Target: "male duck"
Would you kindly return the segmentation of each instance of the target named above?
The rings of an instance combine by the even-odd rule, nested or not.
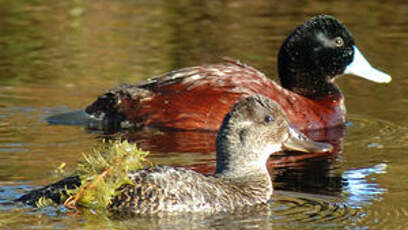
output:
[[[267,78],[264,74],[253,68],[237,61],[228,61],[224,63],[190,67],[172,71],[161,76],[155,77],[135,85],[123,85],[107,92],[86,108],[86,113],[96,121],[101,121],[104,126],[120,127],[131,125],[188,130],[218,130],[224,116],[235,102],[245,97],[256,94],[260,94],[272,99],[282,106],[294,126],[303,131],[339,126],[345,122],[345,110],[343,94],[334,82],[335,77],[344,74],[353,74],[380,83],[386,83],[392,80],[390,76],[371,67],[357,48],[351,34],[341,22],[332,16],[321,15],[312,18],[295,29],[282,44],[278,57],[278,69],[281,86]]]
[[[216,139],[216,170],[214,176],[207,176],[188,169],[158,166],[131,172],[129,178],[134,183],[121,185],[118,189],[119,193],[111,199],[108,209],[114,212],[129,213],[148,215],[158,213],[191,212],[207,212],[228,211],[246,206],[265,203],[269,200],[273,190],[271,179],[266,166],[266,162],[270,154],[279,151],[286,149],[309,152],[328,151],[332,149],[332,145],[312,141],[292,127],[280,106],[268,98],[261,96],[252,96],[234,105],[231,111],[226,115]],[[59,193],[60,189],[67,187],[74,187],[70,184],[80,185],[75,177],[65,179],[68,183],[60,182],[32,192],[21,197],[19,201],[30,203],[34,199],[45,195],[49,197]]]

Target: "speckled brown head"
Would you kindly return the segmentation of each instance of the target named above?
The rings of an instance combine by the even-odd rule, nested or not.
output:
[[[265,165],[270,154],[283,150],[293,150],[307,152],[320,152],[329,151],[333,148],[331,145],[312,141],[291,126],[286,115],[278,104],[270,99],[259,95],[246,98],[234,105],[232,109],[225,117],[216,139],[217,162],[216,171],[216,175],[224,177],[234,177],[251,174],[265,173],[267,169]]]

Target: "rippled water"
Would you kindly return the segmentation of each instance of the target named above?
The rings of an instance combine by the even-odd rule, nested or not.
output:
[[[408,4],[404,1],[290,1],[210,1],[83,1],[79,0],[57,1],[0,1],[0,228],[11,229],[123,229],[136,228],[140,229],[209,228],[274,229],[406,229],[408,225],[407,179],[408,155],[408,80],[404,77],[408,66],[408,28]],[[329,136],[339,152],[332,154],[301,155],[294,153],[272,157],[269,163],[275,187],[273,201],[265,207],[233,213],[221,213],[210,216],[192,215],[122,219],[109,218],[103,213],[95,213],[85,210],[80,213],[71,213],[60,206],[39,210],[15,204],[11,201],[24,192],[61,178],[54,170],[64,161],[68,171],[74,167],[79,157],[99,141],[103,134],[87,130],[83,127],[50,125],[44,120],[47,116],[82,108],[91,102],[106,89],[114,87],[122,82],[133,82],[177,68],[219,61],[222,56],[237,58],[259,69],[276,80],[276,55],[281,42],[295,26],[317,13],[330,13],[341,19],[353,33],[359,47],[372,64],[385,70],[394,77],[390,85],[380,85],[350,76],[336,80],[345,93],[349,124],[344,130],[331,130]],[[151,151],[150,158],[154,163],[188,167],[204,173],[211,173],[214,168],[214,133],[177,132],[161,133],[148,131],[121,135]],[[309,133],[318,139],[322,133]]]

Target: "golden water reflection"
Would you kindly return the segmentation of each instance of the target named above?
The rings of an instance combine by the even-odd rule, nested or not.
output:
[[[229,228],[294,229],[302,227],[312,229],[374,228],[405,229],[408,222],[408,207],[405,192],[408,188],[406,177],[408,146],[408,119],[406,115],[408,106],[408,82],[406,78],[408,45],[408,3],[399,0],[325,1],[308,0],[302,1],[197,1],[193,0],[161,1],[88,1],[78,0],[56,1],[0,1],[0,228],[22,229],[34,226],[40,228],[100,228],[123,229],[147,226],[154,228],[188,227],[193,228]],[[195,216],[168,220],[134,219],[127,221],[115,221],[90,214],[69,217],[64,210],[54,209],[38,211],[15,205],[9,202],[23,191],[58,179],[53,170],[62,162],[66,162],[68,169],[73,168],[81,153],[90,149],[100,139],[101,133],[91,133],[83,127],[48,125],[44,118],[50,115],[82,108],[91,102],[106,89],[114,87],[123,82],[134,82],[181,67],[217,62],[224,56],[236,58],[257,68],[276,80],[276,55],[282,41],[291,30],[310,16],[322,13],[332,14],[342,20],[353,33],[359,47],[372,64],[389,73],[394,78],[390,85],[380,85],[350,76],[345,76],[337,81],[345,93],[350,124],[345,131],[340,153],[330,156],[322,156],[292,162],[290,158],[272,158],[276,188],[285,191],[276,193],[269,212],[246,215],[220,215],[203,218]],[[214,156],[201,148],[211,148],[212,136],[205,135],[188,142],[182,142],[170,154],[160,150],[160,144],[138,137],[140,144],[153,148],[151,158],[157,163],[188,167],[210,172],[214,164]],[[190,150],[182,154],[180,149],[187,146]]]

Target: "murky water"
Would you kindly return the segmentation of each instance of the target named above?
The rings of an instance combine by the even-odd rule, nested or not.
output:
[[[0,0],[0,228],[9,229],[130,229],[218,228],[263,229],[408,229],[408,156],[408,90],[408,81],[404,74],[408,68],[408,3],[404,1],[254,1],[95,1],[12,1]],[[237,58],[259,69],[276,80],[276,55],[281,42],[290,31],[309,17],[319,13],[330,13],[342,20],[353,33],[358,45],[372,64],[385,70],[394,77],[390,85],[378,85],[349,75],[337,80],[346,95],[349,124],[345,130],[333,131],[337,139],[338,154],[274,156],[270,162],[276,191],[266,211],[253,210],[243,213],[222,213],[211,216],[189,215],[160,218],[134,218],[126,220],[111,219],[102,214],[89,212],[73,214],[60,207],[37,210],[12,203],[22,192],[59,179],[54,169],[64,161],[71,170],[80,156],[100,140],[101,133],[90,132],[83,127],[50,125],[43,119],[50,115],[82,108],[95,99],[98,95],[122,82],[133,82],[177,68],[219,61],[222,56]],[[151,151],[151,158],[154,163],[189,167],[210,174],[214,168],[213,133],[154,133],[148,132],[125,135]]]

